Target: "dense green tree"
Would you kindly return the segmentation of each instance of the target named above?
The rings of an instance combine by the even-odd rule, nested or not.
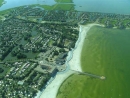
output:
[[[75,47],[75,43],[73,41],[70,45],[70,48],[74,48]]]
[[[0,69],[0,73],[4,72],[4,71],[1,67]]]
[[[44,48],[40,48],[39,51],[42,52],[46,52],[48,50]]]
[[[59,52],[58,51],[54,51],[54,55],[59,55]]]
[[[16,56],[17,54],[17,52],[13,51],[11,53],[12,56]]]
[[[35,45],[38,46],[42,47],[43,46],[41,42],[36,42]]]
[[[26,55],[22,53],[18,53],[17,56],[18,59],[28,58],[27,57]]]
[[[64,46],[63,43],[59,43],[57,46],[61,48],[65,47]]]
[[[58,51],[61,52],[65,52],[65,50],[66,49],[62,48]]]
[[[53,44],[55,47],[57,44],[56,40]]]

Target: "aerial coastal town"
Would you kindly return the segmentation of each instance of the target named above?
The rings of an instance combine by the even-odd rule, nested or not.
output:
[[[32,98],[37,95],[36,94],[38,90],[43,90],[41,89],[45,88],[47,82],[51,77],[55,76],[56,72],[60,71],[65,70],[66,66],[65,67],[65,62],[67,55],[68,51],[75,47],[75,43],[78,37],[78,27],[79,26],[74,23],[70,24],[62,20],[66,20],[62,18],[60,20],[60,17],[58,21],[63,21],[63,23],[44,23],[43,20],[47,20],[50,19],[54,20],[53,16],[47,17],[50,13],[51,12],[44,11],[39,8],[31,9],[33,8],[28,7],[26,8],[21,8],[13,11],[6,15],[5,16],[5,20],[2,20],[0,26],[0,30],[1,34],[0,35],[0,61],[1,59],[0,66],[0,83],[2,92],[0,92],[2,94],[0,94],[2,98],[18,98]],[[58,11],[63,15],[64,15],[64,11]],[[40,22],[37,18],[41,17],[41,21]],[[36,21],[30,19],[35,19],[36,17]],[[43,15],[45,15],[44,18],[43,17],[42,19]],[[26,10],[26,13],[23,12]]]
[[[109,14],[101,13],[84,12],[72,11],[54,10],[50,11],[44,10],[40,7],[27,6],[23,6],[12,10],[8,13],[0,14],[0,71],[0,85],[1,87],[0,98],[34,98],[37,94],[38,91],[41,91],[46,88],[47,84],[51,77],[55,77],[56,73],[63,71],[67,68],[65,64],[68,53],[71,49],[75,47],[75,44],[78,38],[79,32],[79,28],[78,24],[84,25],[85,24],[94,22],[105,25],[105,27],[110,28],[117,28],[122,29],[130,27],[130,15]]]

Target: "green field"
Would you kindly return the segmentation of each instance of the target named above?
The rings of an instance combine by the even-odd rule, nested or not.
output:
[[[3,4],[4,0],[0,0],[0,8]]]
[[[73,0],[55,0],[55,2],[62,3],[73,3]]]
[[[46,10],[74,10],[74,4],[55,4],[51,6],[49,5],[37,5],[42,7]]]
[[[65,94],[68,90],[73,93],[69,93],[69,96],[73,96],[74,97],[65,97],[67,98],[130,98],[130,92],[129,94],[130,88],[130,77],[129,79],[130,71],[130,40],[129,42],[130,34],[130,30],[126,30],[110,29],[99,27],[92,27],[88,33],[87,37],[86,37],[82,52],[81,62],[83,71],[86,72],[92,73],[98,75],[104,75],[106,78],[106,80],[102,80],[94,78],[92,79],[87,79],[80,82],[81,84],[79,84],[73,81],[71,81],[72,86],[71,87],[67,85],[66,81],[69,81],[69,79],[75,79],[75,81],[78,81],[81,77],[74,78],[73,76],[68,78],[62,85],[66,85],[67,86],[65,90],[63,87],[65,86],[61,86],[60,89],[63,88],[62,93],[64,93]],[[77,97],[81,95],[77,93],[76,92],[76,96],[73,92],[75,92],[79,91],[79,88],[82,89],[82,97]],[[59,98],[66,98],[63,96],[62,96],[58,93]],[[82,83],[83,86],[81,86]]]

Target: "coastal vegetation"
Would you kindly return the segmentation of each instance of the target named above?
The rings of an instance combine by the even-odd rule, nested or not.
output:
[[[73,0],[55,0],[55,2],[62,3],[73,3]]]
[[[16,8],[12,8],[0,11],[0,16],[5,16],[9,14],[7,13],[9,13],[15,9],[20,8],[20,7],[14,7]],[[22,7],[24,6],[20,6]]]
[[[38,5],[44,8],[46,10],[66,10],[67,11],[74,10],[74,4],[53,4],[55,5],[50,6],[52,5]]]
[[[0,0],[0,8],[3,4],[4,0]]]

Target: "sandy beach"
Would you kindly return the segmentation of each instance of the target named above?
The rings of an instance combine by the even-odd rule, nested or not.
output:
[[[72,49],[73,53],[72,51],[73,54],[72,59],[68,62],[70,67],[69,71],[66,72],[61,74],[57,74],[55,78],[46,88],[43,92],[41,96],[39,97],[42,98],[56,98],[57,93],[59,88],[66,78],[70,76],[70,75],[74,73],[75,72],[70,70],[82,71],[82,69],[80,63],[80,58],[82,49],[84,42],[85,36],[86,38],[87,33],[92,26],[97,25],[99,24],[90,24],[85,26],[81,25],[80,24],[79,33],[80,31],[79,36],[79,38],[77,42],[76,43],[76,47],[73,51]]]
[[[57,93],[59,88],[63,81],[73,73],[73,71],[69,71],[64,74],[60,74],[56,75],[55,79],[51,82],[43,92],[41,96],[39,97],[42,98],[56,98]]]
[[[70,61],[69,63],[71,71],[72,70],[81,71],[82,73],[82,70],[80,60],[82,50],[85,38],[86,37],[88,32],[92,26],[99,25],[97,26],[102,26],[104,25],[96,24],[91,24],[87,25],[80,25],[79,32],[80,32],[79,37],[79,42],[77,43],[77,47],[73,52],[73,57]]]
[[[69,63],[70,67],[71,70],[82,71],[81,64],[80,66],[80,61],[81,53],[84,42],[85,36],[86,38],[87,33],[89,30],[94,24],[90,25],[88,25],[86,26],[80,25],[79,32],[80,32],[79,35],[79,42],[77,42],[77,47],[73,52],[73,57],[70,61]]]

